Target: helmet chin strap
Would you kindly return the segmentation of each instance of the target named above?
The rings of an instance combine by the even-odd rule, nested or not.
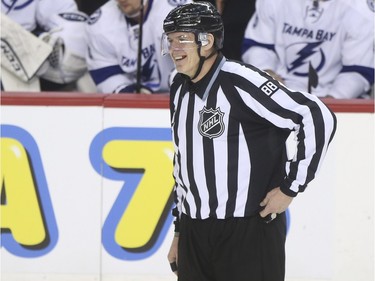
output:
[[[206,60],[210,58],[215,54],[217,53],[217,50],[214,50],[209,56],[205,57],[200,55],[201,48],[201,44],[198,49],[197,48],[199,59],[199,63],[198,68],[195,74],[191,79],[192,80],[196,78],[200,73],[202,69],[203,65]]]

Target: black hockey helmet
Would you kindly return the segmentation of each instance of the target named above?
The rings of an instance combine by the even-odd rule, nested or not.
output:
[[[223,47],[224,29],[222,18],[213,5],[209,2],[199,1],[180,6],[177,7],[170,11],[164,21],[163,26],[164,32],[167,34],[173,32],[190,32],[195,34],[197,39],[199,34],[200,33],[212,33],[215,39],[215,46],[217,50],[221,49]]]

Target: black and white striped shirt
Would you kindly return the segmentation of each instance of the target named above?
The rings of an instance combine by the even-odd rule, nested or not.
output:
[[[252,216],[259,211],[259,204],[270,190],[279,186],[286,195],[294,196],[303,191],[321,165],[324,156],[335,131],[336,123],[335,116],[318,98],[307,93],[295,92],[284,87],[264,73],[252,66],[226,60],[223,56],[219,55],[214,65],[205,78],[194,84],[183,75],[178,74],[171,87],[171,121],[175,153],[174,160],[175,195],[176,205],[174,213],[177,217],[182,213],[196,219]],[[295,132],[298,143],[295,158],[289,163],[287,158],[285,142],[291,132]]]

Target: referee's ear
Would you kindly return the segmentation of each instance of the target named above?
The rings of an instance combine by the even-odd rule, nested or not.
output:
[[[208,33],[207,35],[207,39],[204,43],[203,45],[202,43],[202,49],[206,51],[212,49],[214,47],[214,43],[215,39],[213,35],[214,34]]]

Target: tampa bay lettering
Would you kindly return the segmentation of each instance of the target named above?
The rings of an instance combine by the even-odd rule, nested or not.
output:
[[[153,44],[143,48],[142,47],[141,55],[142,53],[142,58],[146,60],[150,57],[156,52],[155,45]],[[130,58],[123,56],[122,59],[122,65],[126,66],[127,67],[133,66],[137,64],[137,58]]]
[[[287,23],[284,23],[283,30],[282,32],[285,34],[289,34],[294,36],[298,36],[302,38],[306,38],[313,39],[320,41],[331,41],[335,35],[336,34],[335,32],[331,32],[320,29],[316,30],[312,30],[305,28],[301,28],[294,26],[291,25]]]

